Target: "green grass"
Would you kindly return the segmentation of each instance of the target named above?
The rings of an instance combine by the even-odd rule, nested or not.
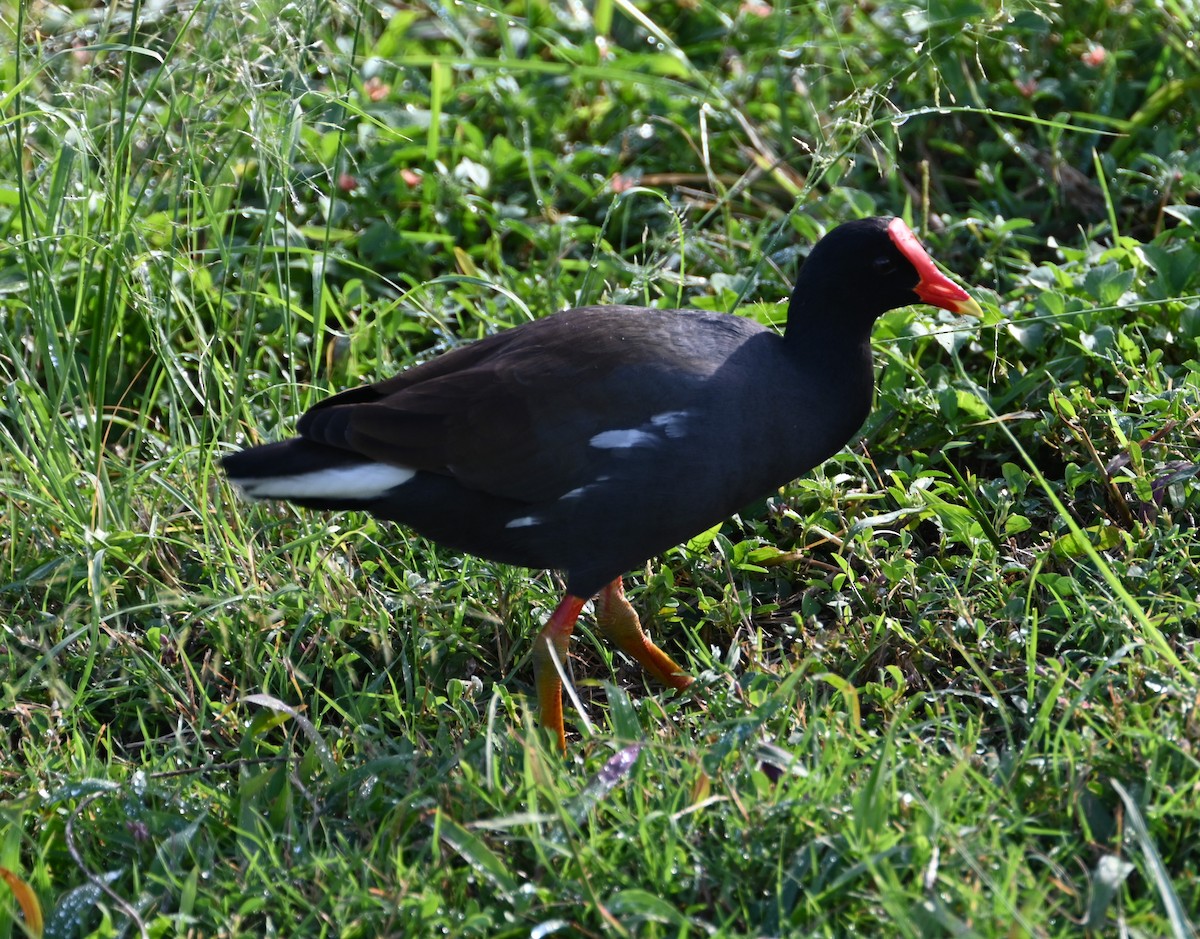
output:
[[[46,936],[1025,936],[1192,936],[1200,919],[1200,725],[1196,715],[1200,608],[1197,429],[1200,425],[1200,88],[1195,5],[906,3],[778,7],[660,3],[278,4],[70,7],[0,1],[0,862],[0,937],[28,935],[40,909]],[[824,229],[860,214],[905,214],[988,312],[972,329],[920,307],[891,313],[876,327],[877,403],[858,441],[772,500],[632,573],[631,596],[666,649],[700,675],[703,696],[670,697],[581,629],[571,662],[583,713],[567,708],[573,743],[561,757],[530,720],[530,640],[558,598],[555,578],[465,558],[358,514],[325,515],[239,503],[215,465],[227,449],[284,435],[300,411],[333,390],[386,374],[447,347],[574,304],[617,302],[732,310],[776,322],[802,256]]]

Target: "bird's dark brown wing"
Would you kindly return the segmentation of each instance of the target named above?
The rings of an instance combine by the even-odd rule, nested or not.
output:
[[[695,374],[686,351],[648,345],[630,328],[609,308],[602,314],[581,310],[534,322],[452,351],[382,382],[334,396],[303,415],[297,430],[307,438],[357,453],[372,460],[453,476],[463,486],[527,503],[552,500],[594,480],[611,454],[590,444],[597,433],[638,427],[656,414],[685,408],[702,376]]]

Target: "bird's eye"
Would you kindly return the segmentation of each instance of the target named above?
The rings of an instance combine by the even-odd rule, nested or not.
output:
[[[880,256],[874,259],[873,264],[874,271],[876,275],[887,275],[893,273],[896,269],[896,263],[892,258],[885,256]]]

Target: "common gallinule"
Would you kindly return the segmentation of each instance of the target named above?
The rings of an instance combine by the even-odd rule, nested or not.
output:
[[[622,573],[704,530],[830,457],[848,442],[869,413],[874,390],[869,334],[876,319],[890,309],[922,301],[960,314],[981,315],[977,303],[939,271],[902,219],[872,218],[842,224],[815,244],[796,281],[784,336],[749,319],[717,313],[602,306],[568,310],[464,345],[391,378],[327,398],[298,419],[297,437],[227,455],[221,462],[231,481],[252,499],[281,499],[315,509],[358,509],[395,521],[447,546],[503,563],[564,571],[567,591],[535,642],[534,667],[542,721],[565,747],[559,665],[585,600],[594,596],[597,625],[610,640],[666,685],[684,689],[691,678],[646,636],[622,588]]]

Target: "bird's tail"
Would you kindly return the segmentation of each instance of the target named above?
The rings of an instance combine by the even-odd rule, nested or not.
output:
[[[368,460],[357,454],[300,438],[294,438],[280,442],[252,447],[222,457],[221,464],[229,479],[246,497],[256,500],[278,499],[314,508],[352,508],[379,498],[413,478],[416,470]]]

